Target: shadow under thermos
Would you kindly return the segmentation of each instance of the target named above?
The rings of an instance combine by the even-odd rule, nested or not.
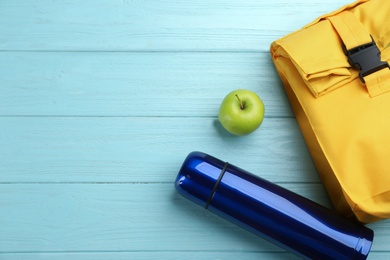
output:
[[[324,206],[310,200],[228,163],[201,152],[192,152],[186,158],[176,179],[175,186],[178,193],[214,213],[303,258],[318,259],[366,259],[371,248],[374,234],[372,230],[360,224],[343,218]]]

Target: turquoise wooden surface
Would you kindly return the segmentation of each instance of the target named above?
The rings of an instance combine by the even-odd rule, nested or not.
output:
[[[292,0],[258,1],[253,0],[207,1],[143,1],[139,0],[97,1],[34,1],[0,0],[0,259],[294,259],[293,255],[217,217],[175,194],[172,182],[186,154],[194,150],[207,152],[325,205],[330,206],[292,112],[281,83],[270,59],[268,48],[271,42],[301,27],[323,13],[329,12],[349,2],[342,0]],[[249,136],[235,137],[226,133],[217,121],[218,107],[224,95],[237,88],[248,88],[259,94],[265,103],[266,117],[260,129]],[[369,259],[390,259],[390,220],[368,225],[375,231],[375,240]]]

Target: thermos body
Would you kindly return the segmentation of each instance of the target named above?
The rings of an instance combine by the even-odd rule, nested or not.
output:
[[[192,152],[186,158],[176,179],[175,186],[178,193],[218,215],[275,244],[304,258],[317,259],[366,259],[371,247],[374,235],[372,230],[360,224],[342,218],[329,209],[321,205],[237,167],[206,154],[199,152]]]

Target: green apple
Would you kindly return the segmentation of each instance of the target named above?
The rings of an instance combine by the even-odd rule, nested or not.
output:
[[[245,135],[250,133],[256,130],[261,124],[263,120],[264,116],[264,105],[262,101],[257,94],[249,90],[241,89],[230,92],[225,98],[224,98],[220,107],[219,112],[219,120],[223,127],[229,132],[235,135]]]

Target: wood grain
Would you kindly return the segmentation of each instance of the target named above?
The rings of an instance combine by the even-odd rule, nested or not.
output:
[[[8,117],[2,117],[0,121],[0,169],[0,182],[168,182],[172,182],[187,154],[194,150],[206,152],[260,175],[269,180],[279,182],[319,182],[318,176],[301,135],[295,119],[266,118],[259,130],[251,135],[240,138],[231,135],[224,130],[216,118],[134,117]]]
[[[242,252],[283,252],[279,248],[220,218],[176,194],[172,184],[32,184],[13,184],[1,185],[0,205],[6,214],[1,214],[0,251],[4,253],[21,252],[77,252],[81,251],[92,252],[128,252],[139,251],[148,252],[177,251],[184,252],[203,251],[210,252],[215,251],[221,253],[227,251],[237,253]],[[330,206],[320,184],[283,184],[284,187],[324,205]],[[377,230],[374,250],[381,251],[387,249],[387,244],[383,242],[388,235],[390,221],[370,225]]]
[[[216,116],[223,97],[233,90],[239,88],[245,88],[255,91],[265,101],[267,117],[292,117],[293,115],[285,93],[268,52],[251,53],[138,53],[62,52],[27,53],[21,52],[0,52],[0,60],[5,65],[0,71],[0,83],[2,90],[0,97],[0,116],[143,116],[174,116],[178,117],[191,116]]]
[[[227,251],[222,252],[210,251],[211,252],[192,251],[184,252],[180,251],[159,251],[153,252],[149,251],[121,252],[85,252],[81,253],[77,252],[65,252],[60,254],[56,253],[42,253],[36,254],[32,253],[10,254],[3,254],[1,259],[18,259],[22,258],[29,259],[41,259],[43,260],[48,259],[52,260],[54,258],[60,260],[73,259],[96,260],[104,260],[108,259],[125,260],[131,259],[148,260],[159,260],[163,259],[170,260],[179,260],[186,259],[191,260],[204,259],[206,260],[211,259],[238,260],[252,260],[265,259],[288,260],[300,259],[298,257],[286,252],[235,252]]]
[[[173,186],[173,181],[186,155],[194,149],[209,153],[326,206],[330,207],[326,192],[321,184],[269,54],[271,42],[300,28],[319,16],[347,4],[345,0],[279,0],[269,1],[247,0],[213,1],[151,0],[41,1],[1,0],[0,5],[0,259],[249,259],[296,259],[293,255],[241,229],[177,195]],[[249,136],[235,137],[227,133],[217,121],[218,108],[223,97],[236,88],[246,88],[257,92],[265,103],[266,117],[260,129]],[[367,225],[375,231],[374,245],[368,259],[390,259],[390,220]]]
[[[282,252],[279,248],[253,235],[218,217],[178,195],[174,190],[173,183],[165,184],[29,184],[1,185],[0,203],[3,211],[8,213],[1,216],[0,239],[0,252],[7,252],[35,252],[40,251],[44,252],[113,251],[197,251],[218,251],[222,252],[226,250],[233,252],[245,251],[254,252]],[[303,185],[297,185],[285,184],[284,186],[306,196],[310,195],[316,202],[327,203],[326,195],[319,184]]]
[[[43,0],[33,3],[20,0],[2,0],[0,6],[0,50],[52,50],[56,51],[73,50],[91,51],[166,50],[192,51],[207,50],[267,50],[272,41],[303,26],[323,14],[340,7],[347,2],[340,0],[323,0],[301,1],[276,0],[271,2],[251,0],[213,1],[198,0],[194,1],[133,1],[129,0],[115,1],[60,1]]]

